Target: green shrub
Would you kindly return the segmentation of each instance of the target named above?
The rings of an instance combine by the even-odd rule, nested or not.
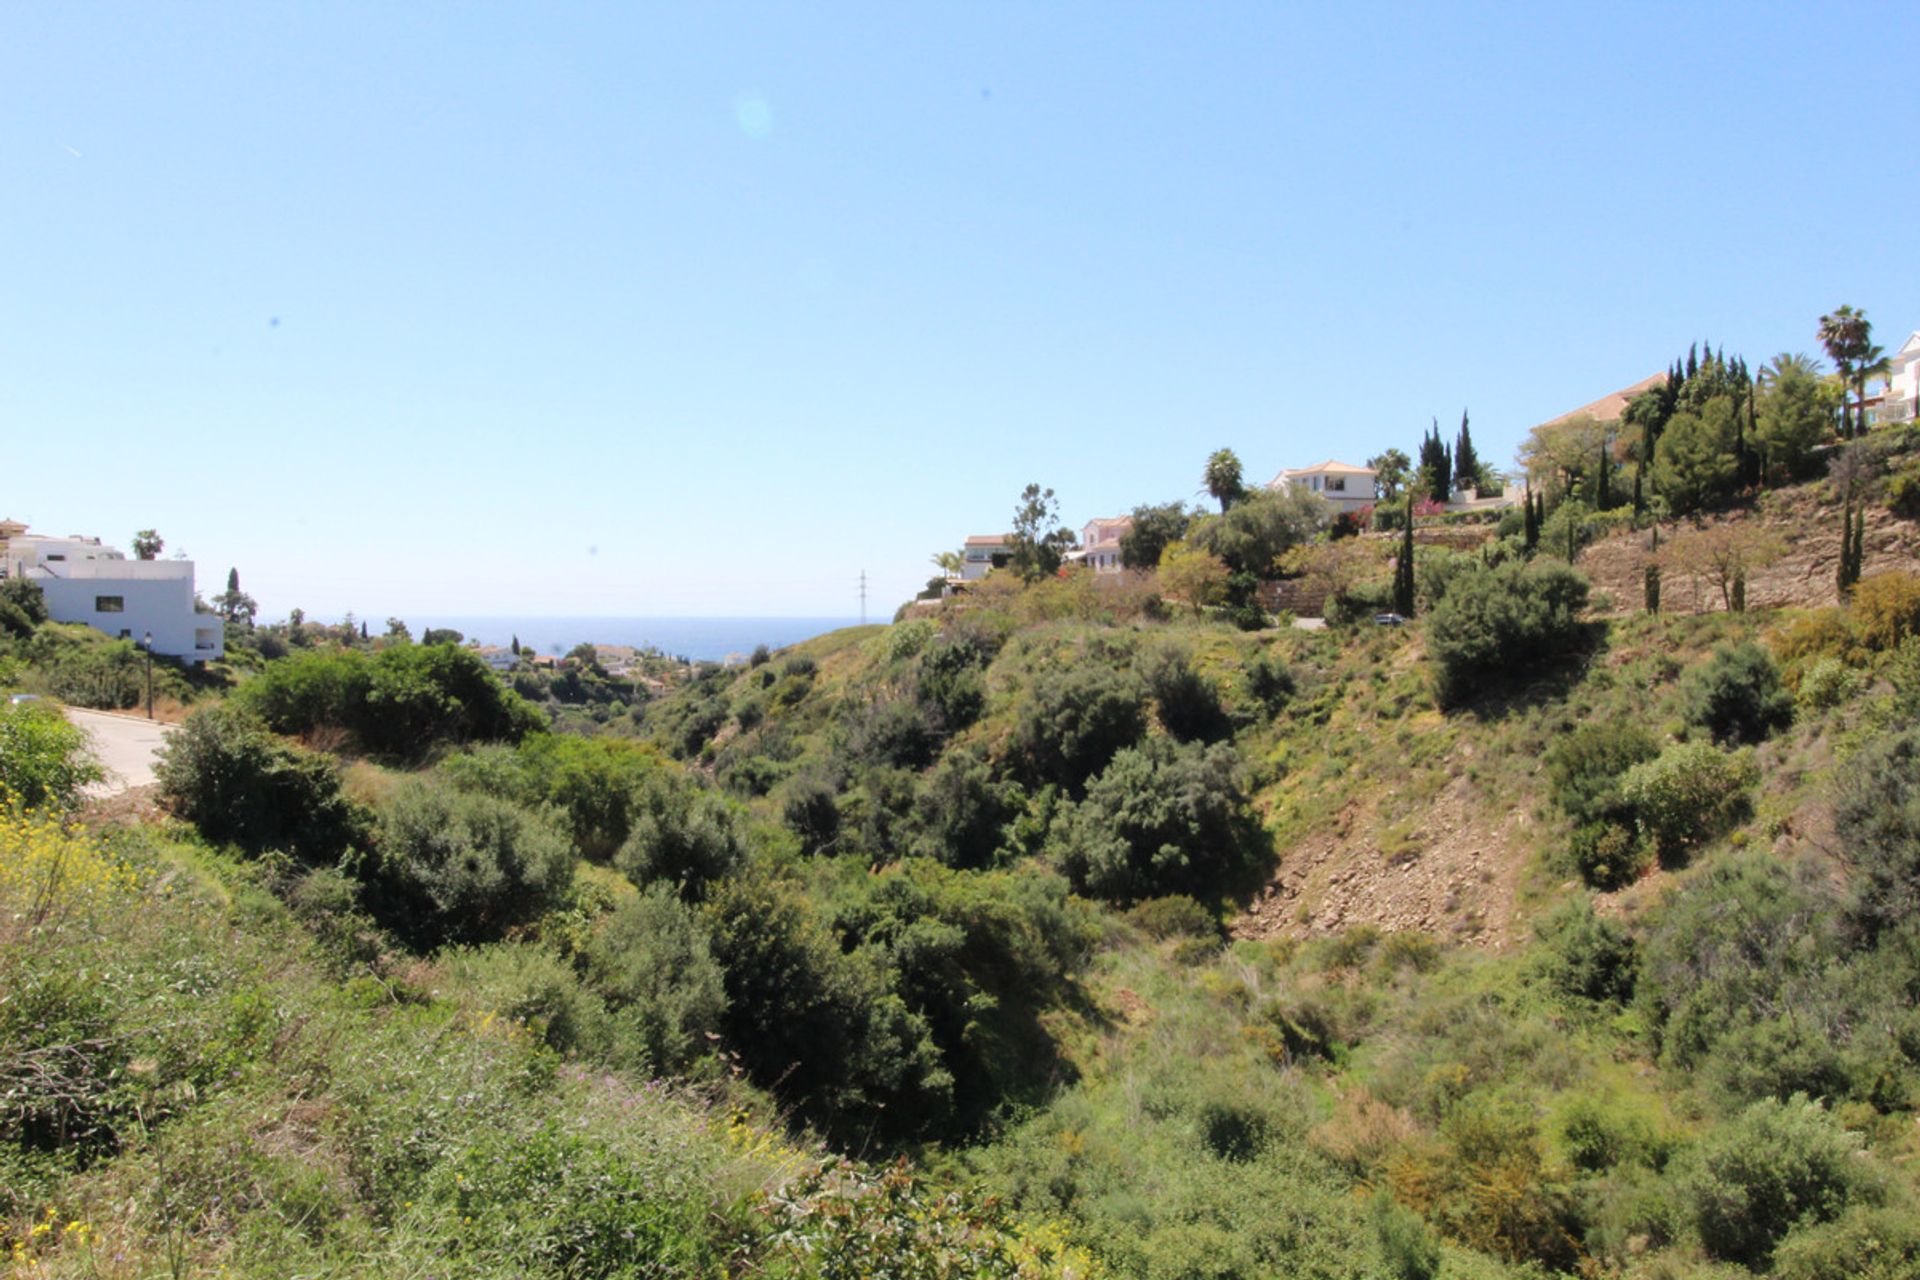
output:
[[[1751,1267],[1766,1267],[1779,1240],[1798,1225],[1832,1221],[1858,1196],[1872,1196],[1874,1189],[1859,1136],[1842,1128],[1825,1110],[1798,1094],[1785,1102],[1767,1098],[1751,1105],[1740,1116],[1706,1136],[1682,1173],[1682,1185],[1702,1244],[1712,1256]]]
[[[1708,663],[1688,674],[1683,687],[1689,722],[1708,729],[1716,742],[1736,745],[1762,742],[1772,731],[1792,723],[1793,698],[1781,685],[1778,669],[1760,646],[1745,642],[1717,649]]]
[[[1547,560],[1526,565],[1507,564],[1460,575],[1427,620],[1427,645],[1435,666],[1436,692],[1443,705],[1460,705],[1485,686],[1502,680],[1510,673],[1534,669],[1575,647],[1582,635],[1576,617],[1588,600],[1587,578],[1565,565]]]
[[[631,824],[631,832],[614,857],[614,865],[638,886],[658,882],[674,886],[684,898],[699,899],[714,881],[739,869],[748,856],[733,806],[724,797],[712,791],[688,784],[651,786]]]
[[[1216,684],[1193,669],[1189,654],[1179,647],[1164,645],[1145,654],[1138,665],[1148,691],[1154,699],[1161,724],[1177,739],[1183,742],[1214,742],[1231,735],[1231,725],[1222,705]]]
[[[1265,852],[1257,820],[1234,775],[1238,757],[1228,746],[1177,745],[1155,739],[1121,752],[1090,786],[1083,801],[1069,806],[1056,824],[1052,856],[1079,891],[1120,903],[1172,893],[1220,894],[1234,877],[1242,874]]]
[[[52,708],[42,705],[0,703],[0,809],[11,801],[30,807],[70,808],[78,802],[82,788],[105,777],[105,773],[90,754],[85,733]]]
[[[979,868],[993,864],[1006,840],[1006,827],[1018,811],[1016,788],[999,780],[982,754],[977,751],[949,751],[920,782],[915,799],[912,824],[914,852],[952,867]]]
[[[1632,997],[1636,972],[1636,956],[1633,941],[1618,925],[1595,914],[1590,898],[1580,895],[1564,902],[1546,915],[1534,926],[1541,945],[1537,962],[1548,983],[1562,995],[1591,1001],[1624,1003]]]
[[[1831,1221],[1797,1230],[1780,1242],[1774,1254],[1772,1274],[1779,1280],[1910,1280],[1920,1273],[1920,1219],[1909,1209],[1855,1206]]]
[[[1585,824],[1572,832],[1569,842],[1569,854],[1574,868],[1586,885],[1603,890],[1617,889],[1636,880],[1654,860],[1654,851],[1649,842],[1640,839],[1632,828],[1619,822],[1602,821]]]
[[[485,1014],[495,1015],[523,1026],[557,1052],[605,1055],[608,1046],[607,1011],[601,998],[584,986],[577,972],[549,948],[523,943],[452,948],[440,958],[457,987],[457,998]]]
[[[1270,715],[1280,711],[1296,692],[1296,682],[1293,673],[1283,659],[1269,652],[1262,652],[1245,666],[1245,677],[1248,694]]]
[[[180,816],[195,824],[209,840],[234,843],[251,854],[279,848],[309,861],[332,861],[352,846],[365,845],[369,816],[342,795],[337,767],[330,758],[279,741],[244,709],[223,705],[196,709],[159,750],[155,771],[161,793]]]
[[[1798,698],[1800,704],[1812,710],[1829,710],[1855,699],[1866,688],[1866,675],[1837,657],[1827,656],[1816,660],[1800,676]]]
[[[1221,932],[1219,921],[1211,911],[1189,896],[1176,894],[1142,900],[1128,911],[1127,918],[1137,928],[1153,939],[1184,938],[1218,939]]]
[[[1920,461],[1909,464],[1889,478],[1886,488],[1887,509],[1894,514],[1906,519],[1920,519]]]
[[[652,748],[617,738],[585,738],[558,733],[531,735],[514,748],[501,744],[482,745],[447,760],[441,769],[462,790],[499,794],[529,808],[555,806],[577,851],[593,861],[607,861],[629,838],[634,818],[654,788],[665,786],[669,767]]]
[[[1582,724],[1556,739],[1544,756],[1551,798],[1578,825],[1617,821],[1628,814],[1620,791],[1620,779],[1633,766],[1659,755],[1659,741],[1645,727],[1632,721],[1618,720]]]
[[[1036,678],[1018,725],[1018,739],[1029,768],[1038,779],[1078,790],[1122,750],[1138,742],[1145,730],[1145,690],[1138,678],[1096,662],[1082,661],[1061,670],[1047,671]]]
[[[1853,864],[1849,918],[1871,939],[1920,916],[1920,728],[1908,728],[1871,739],[1843,769],[1835,794],[1834,818],[1842,852]]]
[[[1600,1173],[1624,1164],[1656,1166],[1665,1157],[1665,1146],[1645,1114],[1617,1100],[1582,1091],[1568,1096],[1557,1110],[1553,1124],[1568,1163],[1585,1172]]]
[[[1874,652],[1888,652],[1898,648],[1903,641],[1920,634],[1920,576],[1902,572],[1884,572],[1863,578],[1854,585],[1848,601],[1848,614],[1854,630],[1863,645]]]
[[[1758,771],[1750,752],[1727,753],[1707,743],[1696,742],[1671,745],[1655,759],[1634,765],[1621,780],[1621,793],[1644,835],[1664,857],[1702,843],[1725,832],[1746,814],[1749,792],[1758,780]]]
[[[395,929],[423,945],[496,940],[514,926],[532,922],[560,900],[573,878],[573,856],[564,835],[547,821],[503,799],[490,795],[466,794],[442,784],[411,780],[397,789],[380,816],[374,909]]]
[[[15,633],[22,636],[30,633],[32,629],[48,621],[49,617],[43,591],[37,583],[28,578],[8,577],[0,580],[0,603],[5,605],[26,624],[25,629]]]
[[[803,852],[815,855],[831,851],[841,833],[841,815],[836,789],[821,770],[809,770],[790,779],[783,791],[781,810],[784,824],[799,837]]]
[[[450,645],[399,644],[370,655],[360,650],[309,651],[273,663],[241,689],[240,698],[279,733],[308,733],[325,726],[351,730],[369,750],[393,756],[414,757],[439,744],[479,741],[516,741],[545,725],[541,715],[505,686],[475,652]]]
[[[719,1030],[727,1008],[724,975],[712,956],[705,928],[693,912],[661,884],[619,905],[594,934],[585,953],[588,972],[604,996],[611,1016],[615,1051],[624,1063],[659,1074],[684,1072],[709,1052],[708,1037]]]
[[[1804,1022],[1818,1014],[1805,988],[1808,975],[1822,971],[1831,952],[1822,901],[1797,884],[1784,866],[1771,856],[1751,854],[1710,866],[1660,906],[1642,943],[1637,992],[1665,1061],[1681,1069],[1697,1068],[1715,1055],[1725,1039],[1743,1027],[1768,1022],[1781,1014],[1784,999],[1795,1002]],[[1824,1015],[1811,1029],[1824,1038]]]

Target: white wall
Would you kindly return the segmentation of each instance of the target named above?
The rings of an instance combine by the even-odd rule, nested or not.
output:
[[[224,656],[224,626],[219,616],[195,612],[193,563],[182,561],[95,561],[45,566],[28,574],[42,590],[51,616],[55,621],[85,623],[116,639],[124,635],[137,643],[151,632],[155,653],[193,661],[213,660]],[[102,598],[118,597],[122,606],[119,612],[101,611]]]

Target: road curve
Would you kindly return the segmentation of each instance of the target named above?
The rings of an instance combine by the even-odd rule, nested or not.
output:
[[[96,798],[111,797],[127,790],[153,783],[155,757],[174,727],[131,715],[107,713],[68,707],[64,711],[69,720],[87,734],[93,754],[108,774],[107,780],[87,787],[86,795]]]

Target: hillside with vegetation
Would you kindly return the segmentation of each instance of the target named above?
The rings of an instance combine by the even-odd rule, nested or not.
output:
[[[1912,573],[1911,441],[1886,430],[1676,512],[1677,470],[1658,489],[1562,470],[1518,511],[1441,547],[1417,526],[1331,538],[1297,497],[1228,491],[1223,513],[1137,522],[1134,574],[1063,572],[1042,504],[1020,563],[956,596],[730,667],[690,667],[602,717],[553,706],[550,683],[505,682],[451,638],[314,633],[249,648],[199,689],[159,768],[164,819],[126,824],[84,803],[84,743],[45,704],[0,705],[0,1239],[16,1275],[1380,1277],[1907,1277],[1920,1272],[1920,809],[1920,578]],[[77,645],[22,592],[8,596],[0,682],[46,690]],[[1332,607],[1321,631],[1266,617],[1256,587],[1280,574],[1317,579]],[[1782,603],[1763,575],[1810,544],[1823,590]]]

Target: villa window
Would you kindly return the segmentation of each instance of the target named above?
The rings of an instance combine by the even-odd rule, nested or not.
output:
[[[124,596],[96,596],[95,603],[95,612],[100,613],[119,613],[124,612]]]
[[[1327,480],[1326,487],[1327,491],[1332,492],[1344,492],[1346,488],[1346,481],[1345,477],[1332,477]]]

